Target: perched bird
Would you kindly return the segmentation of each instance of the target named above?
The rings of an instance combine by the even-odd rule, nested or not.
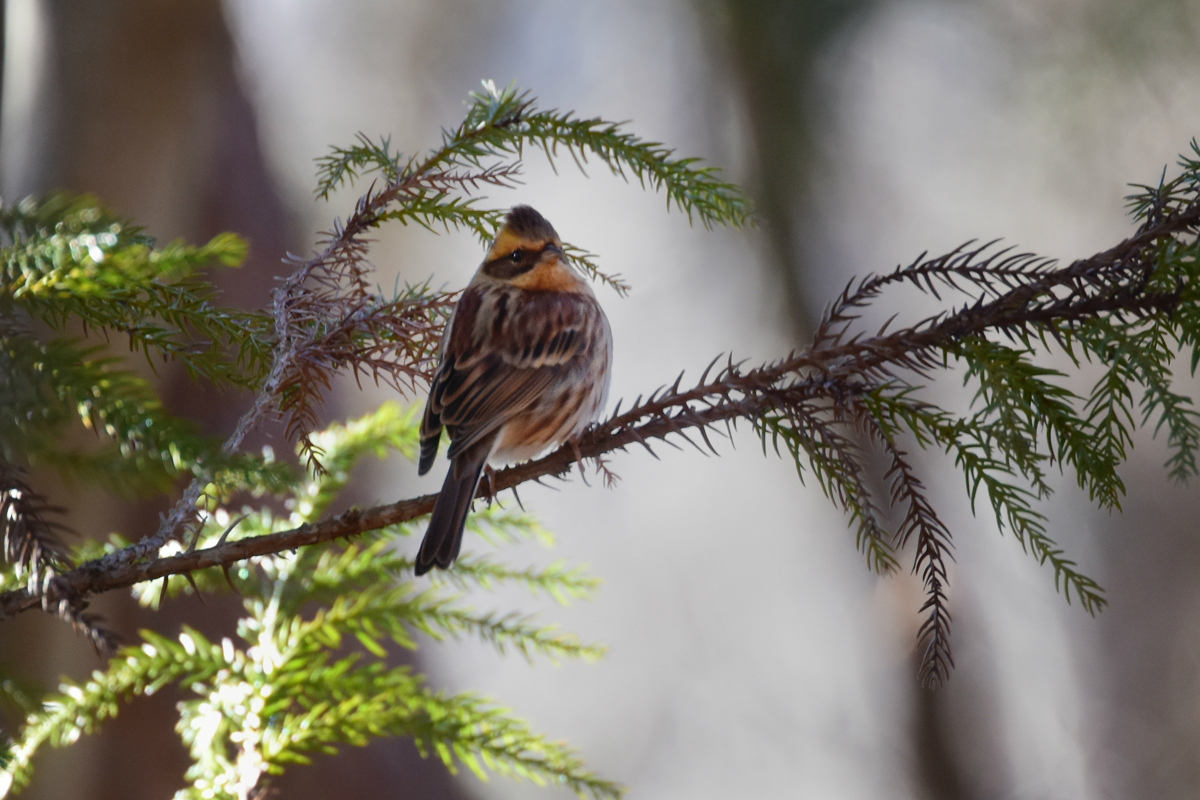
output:
[[[536,210],[524,205],[512,208],[482,264],[460,298],[446,328],[421,427],[420,475],[433,465],[443,427],[449,432],[449,469],[415,562],[417,576],[434,567],[449,568],[459,553],[465,521],[486,463],[526,460],[579,435],[602,412],[608,393],[613,342],[608,320],[587,283],[567,261],[557,232]]]

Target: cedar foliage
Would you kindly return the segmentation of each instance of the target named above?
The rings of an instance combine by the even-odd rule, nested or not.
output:
[[[39,747],[68,745],[112,717],[129,698],[175,684],[184,694],[177,727],[194,760],[178,797],[239,797],[264,791],[269,774],[377,736],[409,736],[448,767],[565,784],[583,796],[617,797],[622,787],[587,770],[578,757],[482,697],[434,692],[413,671],[386,663],[387,647],[416,647],[416,637],[474,636],[529,658],[595,658],[603,650],[514,612],[485,612],[466,605],[464,591],[517,583],[565,602],[593,592],[595,580],[565,565],[520,570],[490,559],[466,557],[432,582],[416,582],[396,539],[418,532],[432,497],[328,515],[355,462],[394,450],[412,458],[417,440],[415,415],[454,296],[419,284],[384,297],[373,290],[367,233],[389,222],[493,236],[503,211],[484,205],[480,191],[513,185],[528,146],[583,167],[590,159],[665,196],[668,204],[706,227],[749,224],[748,204],[715,171],[605,121],[538,107],[528,95],[488,85],[430,153],[406,157],[365,136],[319,160],[317,195],[369,177],[374,183],[277,288],[270,309],[247,311],[220,306],[205,270],[236,267],[246,246],[231,233],[198,247],[175,243],[161,247],[90,197],[53,196],[0,205],[0,507],[5,559],[0,572],[0,614],[40,609],[67,620],[113,657],[89,679],[36,697],[19,692],[27,722],[6,745],[0,795],[27,786]],[[591,458],[608,478],[605,455],[631,446],[686,442],[708,452],[740,419],[845,510],[869,569],[886,575],[906,559],[925,586],[920,636],[923,682],[944,682],[952,666],[947,591],[953,534],[940,518],[908,449],[940,450],[958,466],[970,500],[1051,571],[1065,598],[1094,614],[1106,603],[1102,591],[1054,542],[1038,504],[1051,493],[1051,471],[1067,472],[1099,507],[1117,509],[1124,491],[1119,472],[1139,424],[1166,434],[1169,476],[1184,481],[1196,473],[1200,428],[1191,399],[1173,388],[1178,353],[1200,362],[1196,231],[1200,221],[1200,151],[1194,142],[1177,178],[1140,188],[1129,201],[1137,232],[1109,250],[1066,265],[990,245],[970,245],[853,282],[828,308],[810,345],[769,364],[751,366],[718,356],[691,387],[680,378],[597,424],[571,446],[496,473],[495,491],[567,472]],[[177,493],[177,502],[154,534],[139,541],[67,541],[52,506],[30,485],[30,467],[42,467],[125,494]],[[89,596],[118,587],[151,606],[178,592],[238,591],[244,607],[236,632],[216,642],[187,627],[172,635],[146,631],[123,649],[86,607]],[[182,362],[195,380],[254,392],[255,402],[225,441],[212,440],[164,410],[152,384],[128,369],[126,358]],[[385,382],[418,404],[406,411],[391,403],[361,419],[322,427],[315,410],[339,373]],[[869,330],[862,315],[905,287],[928,295],[942,310]],[[472,516],[471,529],[506,539],[549,536],[526,514],[490,507]],[[245,434],[278,415],[297,446],[297,465],[244,449]],[[929,399],[924,383],[959,378],[975,391],[969,409],[944,409]],[[1086,394],[1069,388],[1071,376],[1044,364],[1065,353],[1076,372],[1089,365],[1103,374]],[[572,247],[572,256],[590,276],[624,293],[624,280],[601,272],[590,254]],[[97,433],[94,448],[63,449],[64,435],[78,424]],[[96,335],[129,344],[125,359],[95,345]],[[233,507],[251,495],[260,505]]]

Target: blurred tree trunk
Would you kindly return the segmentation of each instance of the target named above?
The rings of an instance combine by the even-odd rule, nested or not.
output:
[[[832,42],[875,9],[875,0],[819,0],[810,3],[793,0],[696,0],[700,18],[708,28],[710,42],[723,54],[732,71],[743,102],[753,149],[749,190],[762,217],[770,251],[766,260],[784,294],[791,325],[788,332],[799,345],[810,340],[814,312],[829,298],[812,297],[808,287],[812,277],[808,264],[821,255],[809,242],[821,240],[807,211],[821,200],[815,182],[820,152],[816,144],[821,134],[818,123],[833,98],[824,96],[815,80],[816,62]],[[912,736],[916,789],[932,800],[955,800],[962,796],[961,768],[949,743],[956,730],[949,723],[944,694],[919,690],[913,661]],[[897,596],[906,596],[902,587],[896,586]],[[879,496],[886,496],[885,487],[879,486]]]
[[[815,62],[831,41],[872,10],[876,0],[817,0],[811,3],[794,0],[695,0],[701,22],[707,27],[710,42],[728,62],[743,103],[753,150],[750,192],[761,215],[770,252],[767,259],[782,290],[793,325],[790,332],[798,344],[806,342],[811,334],[813,300],[805,289],[813,248],[805,248],[805,204],[817,201],[812,183],[816,139],[820,133],[815,124],[822,114],[822,99],[814,80]],[[816,298],[818,309],[825,298]]]

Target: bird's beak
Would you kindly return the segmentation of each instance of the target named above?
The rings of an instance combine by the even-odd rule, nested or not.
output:
[[[543,249],[543,255],[554,255],[560,258],[564,258],[564,252],[561,247],[552,243],[547,243]]]

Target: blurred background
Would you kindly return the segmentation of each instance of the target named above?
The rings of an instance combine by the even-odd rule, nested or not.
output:
[[[484,78],[529,89],[542,105],[629,122],[634,132],[720,166],[752,195],[764,222],[757,230],[704,232],[651,195],[594,167],[589,178],[531,156],[522,188],[489,194],[496,208],[527,202],[634,287],[628,298],[597,288],[615,329],[613,397],[634,398],[688,370],[694,377],[718,353],[765,361],[804,344],[824,305],[853,277],[991,237],[1068,262],[1114,245],[1132,231],[1122,205],[1128,182],[1153,183],[1200,130],[1200,4],[1178,0],[893,0],[498,1],[158,0],[8,0],[3,5],[3,80],[0,97],[0,193],[6,200],[58,188],[95,193],[164,242],[234,230],[251,240],[250,263],[223,278],[230,303],[264,304],[285,252],[308,253],[320,232],[352,208],[354,192],[313,201],[314,159],[364,131],[410,153],[433,147]],[[1200,792],[1200,498],[1165,479],[1163,444],[1143,435],[1124,474],[1130,493],[1120,516],[1091,511],[1068,477],[1048,508],[1054,537],[1107,589],[1112,606],[1094,620],[1056,594],[1052,576],[968,508],[960,479],[935,453],[918,461],[957,542],[951,592],[955,672],[942,690],[919,689],[913,647],[921,587],[910,575],[881,580],[867,572],[842,515],[743,428],[715,459],[660,446],[661,462],[635,450],[612,459],[621,484],[525,489],[521,498],[560,539],[555,549],[506,547],[513,564],[569,559],[604,579],[595,601],[567,608],[545,605],[542,616],[611,649],[600,664],[531,664],[472,643],[425,645],[415,657],[438,686],[482,691],[580,750],[593,769],[630,787],[630,798],[1185,798]],[[187,758],[171,730],[174,699],[165,695],[136,702],[98,736],[42,758],[28,798],[162,798],[180,786]],[[404,741],[384,741],[293,769],[277,782],[280,797],[567,797],[565,790],[451,776]],[[385,289],[399,280],[462,287],[483,252],[470,235],[386,229],[371,255]],[[89,646],[53,620],[28,614],[0,627],[0,657],[7,672],[49,684],[100,665]],[[144,624],[174,631],[182,621],[221,635],[237,604],[181,598],[153,616],[112,595],[95,604],[113,626],[131,635]],[[71,494],[77,530],[141,536],[155,525],[159,508],[51,486]],[[396,461],[362,471],[352,500],[365,505],[437,489],[441,472],[418,481],[413,464]],[[164,373],[172,408],[227,432],[247,398],[196,393],[183,376]],[[366,412],[388,394],[347,384],[325,409],[328,420]],[[479,605],[531,609],[539,605],[519,594],[479,597]]]

